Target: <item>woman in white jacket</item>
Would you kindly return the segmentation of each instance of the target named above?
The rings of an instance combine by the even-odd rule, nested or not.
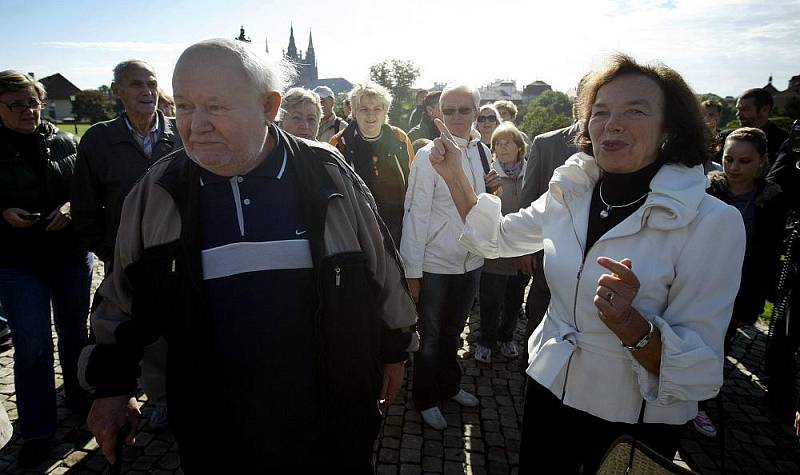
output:
[[[545,249],[544,270],[553,293],[546,317],[530,338],[527,394],[521,444],[520,473],[578,472],[593,473],[610,444],[620,435],[633,435],[671,460],[677,450],[685,425],[697,412],[697,401],[715,396],[722,385],[723,339],[739,284],[744,248],[744,229],[736,210],[705,194],[706,179],[702,167],[709,150],[696,98],[678,73],[664,66],[645,66],[619,54],[589,78],[578,99],[584,126],[577,142],[581,151],[555,171],[547,192],[527,209],[502,217],[499,199],[486,194],[475,196],[457,165],[461,153],[450,142],[444,124],[438,123],[444,137],[436,140],[429,160],[445,180],[466,225],[460,241],[465,248],[487,258],[512,257]]]

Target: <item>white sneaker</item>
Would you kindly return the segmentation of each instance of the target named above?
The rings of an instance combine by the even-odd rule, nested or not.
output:
[[[491,363],[491,355],[492,351],[491,348],[478,344],[477,343],[474,355],[474,359],[479,362],[486,363]]]
[[[501,342],[500,344],[501,354],[508,358],[515,358],[519,356],[518,349],[516,345],[512,340],[507,342]]]
[[[420,411],[423,419],[426,424],[434,429],[439,430],[443,430],[447,428],[447,422],[445,418],[438,407],[434,406],[434,407]]]
[[[462,389],[455,395],[451,399],[459,404],[466,407],[475,407],[479,405],[479,401],[478,398]]]

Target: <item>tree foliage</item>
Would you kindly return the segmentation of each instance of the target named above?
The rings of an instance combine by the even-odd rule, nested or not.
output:
[[[532,138],[539,134],[569,126],[573,122],[572,113],[572,101],[566,94],[556,91],[545,91],[530,102],[526,111],[520,124],[520,129]]]
[[[566,127],[570,125],[573,120],[571,115],[558,114],[554,109],[531,103],[520,125],[520,129],[526,133],[531,139],[537,135],[550,131]]]
[[[87,89],[76,94],[73,106],[73,112],[78,120],[87,120],[92,123],[108,120],[114,115],[113,105],[107,93],[100,90]]]
[[[563,92],[549,90],[542,93],[531,101],[532,105],[546,108],[558,115],[569,117],[572,118],[572,113],[573,101]]]
[[[420,74],[420,69],[413,61],[407,60],[394,59],[385,61],[370,66],[370,79],[387,88],[391,93],[394,99],[392,109],[389,114],[390,122],[396,125],[406,124],[409,115],[414,106],[410,92],[412,86]]]

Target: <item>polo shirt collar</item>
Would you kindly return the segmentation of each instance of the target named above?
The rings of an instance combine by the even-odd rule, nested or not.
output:
[[[249,177],[260,177],[276,179],[281,179],[286,171],[288,159],[287,149],[280,136],[274,123],[269,127],[269,134],[275,139],[275,145],[268,155],[259,165],[244,176]],[[227,181],[231,178],[217,175],[201,167],[201,179],[203,184]]]

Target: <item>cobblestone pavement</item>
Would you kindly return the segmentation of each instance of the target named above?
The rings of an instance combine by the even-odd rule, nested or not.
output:
[[[479,322],[477,312],[473,311],[463,335],[466,343],[460,352],[464,371],[462,387],[481,398],[480,408],[463,408],[452,401],[441,406],[450,426],[443,432],[425,427],[409,396],[411,370],[407,368],[406,383],[394,405],[389,408],[376,448],[377,472],[382,475],[404,475],[428,473],[459,474],[516,474],[519,456],[523,394],[525,379],[519,361],[493,354],[492,364],[478,363],[471,357]],[[726,364],[726,382],[722,395],[725,418],[725,456],[727,473],[800,473],[800,448],[788,422],[780,424],[758,404],[757,398],[764,393],[759,365],[764,353],[765,327],[744,329],[736,338]],[[104,474],[107,465],[81,416],[73,414],[65,407],[59,393],[59,424],[50,458],[34,470],[25,472],[14,464],[22,443],[17,436],[0,452],[0,473]],[[134,474],[181,474],[175,440],[170,432],[155,433],[145,422],[152,408],[145,402],[143,422],[134,447],[126,447],[123,452],[124,472]],[[702,473],[721,473],[721,436],[710,440],[689,427],[676,461]],[[13,376],[13,349],[0,350],[0,397],[14,422],[17,417]],[[522,345],[525,321],[520,319],[514,339]],[[712,404],[710,416],[719,421]]]

